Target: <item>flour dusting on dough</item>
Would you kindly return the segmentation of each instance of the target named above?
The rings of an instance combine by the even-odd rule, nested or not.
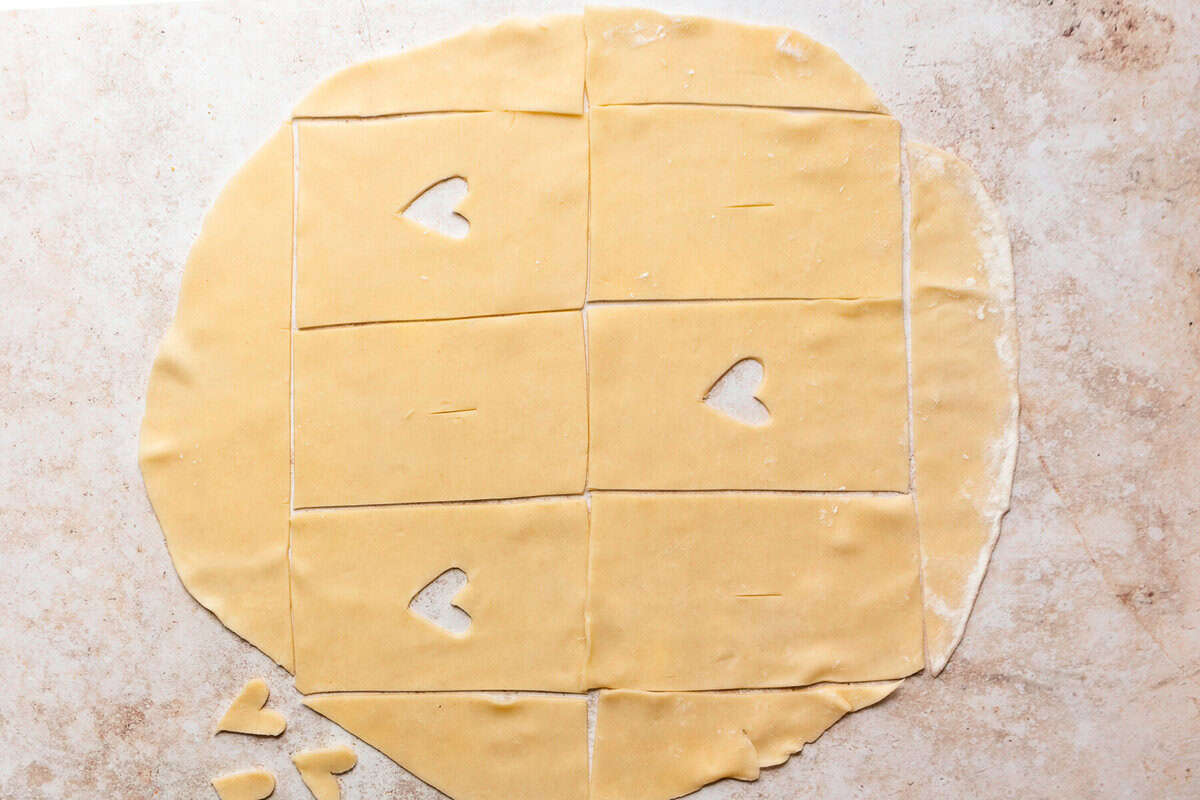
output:
[[[606,41],[611,41],[614,37],[618,36],[627,44],[632,47],[642,47],[663,39],[667,36],[668,30],[664,25],[660,24],[651,26],[639,20],[629,25],[621,26],[606,31],[603,35]]]
[[[808,54],[799,42],[793,39],[792,34],[788,32],[784,32],[780,36],[776,43],[776,50],[780,53],[790,57],[799,62],[806,63],[808,60]]]

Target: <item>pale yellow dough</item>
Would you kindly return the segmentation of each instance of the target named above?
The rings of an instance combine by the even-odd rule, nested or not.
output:
[[[585,654],[584,603],[586,589],[588,521],[583,497],[558,500],[380,508],[300,513],[293,518],[292,566],[297,688],[304,692],[340,690],[518,689],[580,691]],[[472,618],[466,634],[455,636],[407,609],[413,595],[451,566],[465,571],[469,582],[453,600]]]
[[[286,720],[283,715],[273,710],[264,708],[269,696],[269,687],[264,679],[258,678],[248,681],[220,720],[217,727],[218,732],[230,732],[264,736],[277,736],[283,733],[286,728]]]
[[[907,490],[909,480],[906,370],[901,300],[801,301],[619,304],[599,304],[588,306],[590,442],[590,486],[603,489]],[[770,412],[770,422],[759,428],[738,423],[701,402],[709,389],[734,363],[754,357],[763,363],[764,379],[756,395]]]
[[[304,703],[376,748],[427,783],[456,800],[586,800],[588,793],[587,707],[583,697],[530,696],[502,702],[482,695],[424,693],[420,694],[336,694],[308,698]]]
[[[785,28],[745,25],[722,20],[666,14],[640,9],[588,8],[584,15],[587,43],[587,95],[593,105],[669,102],[819,108],[881,112],[885,110],[872,89],[835,51],[802,34]]]
[[[926,657],[934,675],[941,671],[960,640],[1010,500],[1017,443],[1018,387],[1013,275],[1008,239],[1000,216],[970,167],[950,154],[913,141],[908,147],[912,190],[912,319],[915,485],[920,520],[925,598]]]
[[[442,318],[578,308],[583,306],[587,269],[588,123],[584,117],[520,113],[427,115],[354,124],[303,123],[298,125],[299,179],[297,230],[297,322],[300,327],[358,322]],[[471,225],[464,240],[444,236],[400,215],[406,205],[434,183],[456,176],[467,180],[469,192],[457,210]]]
[[[900,297],[902,245],[899,124],[891,117],[753,109],[670,106],[595,108],[591,111],[591,204],[589,300],[661,299],[816,298]]]
[[[793,686],[825,681],[862,681],[904,677],[922,668],[920,591],[917,532],[911,497],[784,496],[669,493],[652,495],[598,492],[592,495],[588,617],[590,649],[587,676],[591,686],[672,690]]]
[[[899,128],[861,78],[831,50],[795,32],[618,8],[535,22],[514,21],[342,71],[321,84],[221,192],[189,257],[177,312],[152,369],[138,457],[182,583],[226,625],[296,675],[300,691],[338,691],[307,703],[457,800],[587,800],[590,791],[585,698],[526,696],[506,702],[454,690],[601,691],[590,792],[592,800],[665,800],[726,776],[750,779],[815,738],[843,714],[881,700],[896,684],[798,686],[820,681],[870,681],[942,669],[961,636],[1009,500],[1016,444],[1017,390],[1012,268],[1001,218],[968,167],[948,154],[911,142],[911,343],[914,479],[910,488],[908,382],[903,312]],[[423,227],[402,212],[433,183],[462,177],[469,234],[459,241]],[[748,358],[760,361],[765,377],[754,393],[767,419],[747,424],[704,401],[717,379]],[[446,631],[408,608],[415,594],[452,567],[469,579],[454,600],[471,618],[465,634]],[[338,796],[335,774],[354,757],[344,750],[296,754],[296,766],[319,800]],[[220,727],[265,735],[283,727],[252,681]],[[261,800],[275,789],[273,774],[258,769],[213,780],[221,800]]]
[[[212,784],[220,800],[264,800],[272,795],[276,784],[274,775],[269,770],[257,769],[221,776],[212,780]]]
[[[295,504],[297,508],[385,503],[462,500],[579,493],[583,490],[587,455],[587,424],[585,354],[581,311],[461,320],[344,327],[299,331],[295,335]]]
[[[580,16],[570,15],[531,20],[512,19],[491,27],[478,27],[458,36],[425,47],[351,66],[322,81],[294,110],[295,117],[361,117],[437,111],[516,110],[577,114],[583,112],[584,39]]]
[[[832,684],[804,689],[740,693],[649,693],[625,690],[600,692],[589,800],[664,800],[679,797],[722,778],[757,780],[761,768],[780,764],[818,737],[845,714],[872,705],[889,695],[900,684],[890,683],[847,685]]]
[[[292,663],[287,554],[289,505],[289,348],[292,230],[292,135],[287,127],[278,131],[231,180],[210,211],[187,262],[175,320],[162,341],[149,380],[138,456],[149,496],[162,527],[175,568],[188,591],[226,625],[290,671]]]
[[[357,764],[357,757],[353,750],[345,745],[333,748],[301,751],[292,756],[292,760],[306,786],[312,794],[315,800],[341,800],[340,786],[336,775],[347,772]]]

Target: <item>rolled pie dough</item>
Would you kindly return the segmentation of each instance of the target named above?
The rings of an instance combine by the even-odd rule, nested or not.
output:
[[[455,798],[671,798],[723,777],[752,779],[817,737],[842,715],[879,701],[924,664],[939,672],[961,636],[1010,496],[1017,404],[1012,269],[1002,222],[974,174],[952,155],[909,142],[863,79],[831,50],[793,31],[626,9],[605,9],[533,22],[513,21],[344,70],[321,84],[233,178],[209,213],[186,266],[178,311],[152,370],[139,455],[149,492],[183,585],[228,626],[294,674],[310,706]],[[404,213],[432,186],[460,178],[466,237],[447,237]],[[449,570],[468,581],[450,601],[471,617],[465,632],[447,632],[409,607],[414,597]],[[740,392],[759,416],[727,413],[707,395],[746,363],[762,376]],[[213,782],[228,797],[259,796],[274,779],[257,774]],[[339,763],[318,759],[304,767],[328,788]],[[909,162],[911,227],[903,230],[902,161]],[[599,689],[592,751],[584,691]]]

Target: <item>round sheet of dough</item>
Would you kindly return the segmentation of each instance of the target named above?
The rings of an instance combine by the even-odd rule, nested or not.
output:
[[[320,84],[226,186],[209,213],[185,269],[178,311],[152,370],[140,450],[143,475],[180,579],[197,600],[292,674],[309,705],[454,798],[672,798],[724,777],[752,780],[813,740],[843,715],[883,700],[908,674],[942,670],[961,637],[1009,499],[1017,407],[1012,271],[1004,226],[971,169],[948,153],[909,142],[867,83],[832,50],[794,31],[627,9],[598,9],[576,16],[509,22],[341,71]]]

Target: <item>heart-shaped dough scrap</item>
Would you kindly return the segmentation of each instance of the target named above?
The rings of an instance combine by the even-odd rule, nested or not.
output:
[[[275,787],[275,776],[270,772],[263,769],[256,769],[221,776],[212,780],[212,784],[220,800],[263,800],[273,794]]]
[[[305,784],[312,793],[316,800],[340,800],[341,795],[338,779],[334,776],[349,771],[357,764],[357,756],[349,746],[340,746],[331,748],[301,751],[291,757]]]
[[[217,731],[239,733],[261,736],[277,736],[283,733],[286,728],[286,720],[282,714],[264,707],[269,697],[269,688],[265,680],[257,678],[247,682],[240,693],[218,723]]]

